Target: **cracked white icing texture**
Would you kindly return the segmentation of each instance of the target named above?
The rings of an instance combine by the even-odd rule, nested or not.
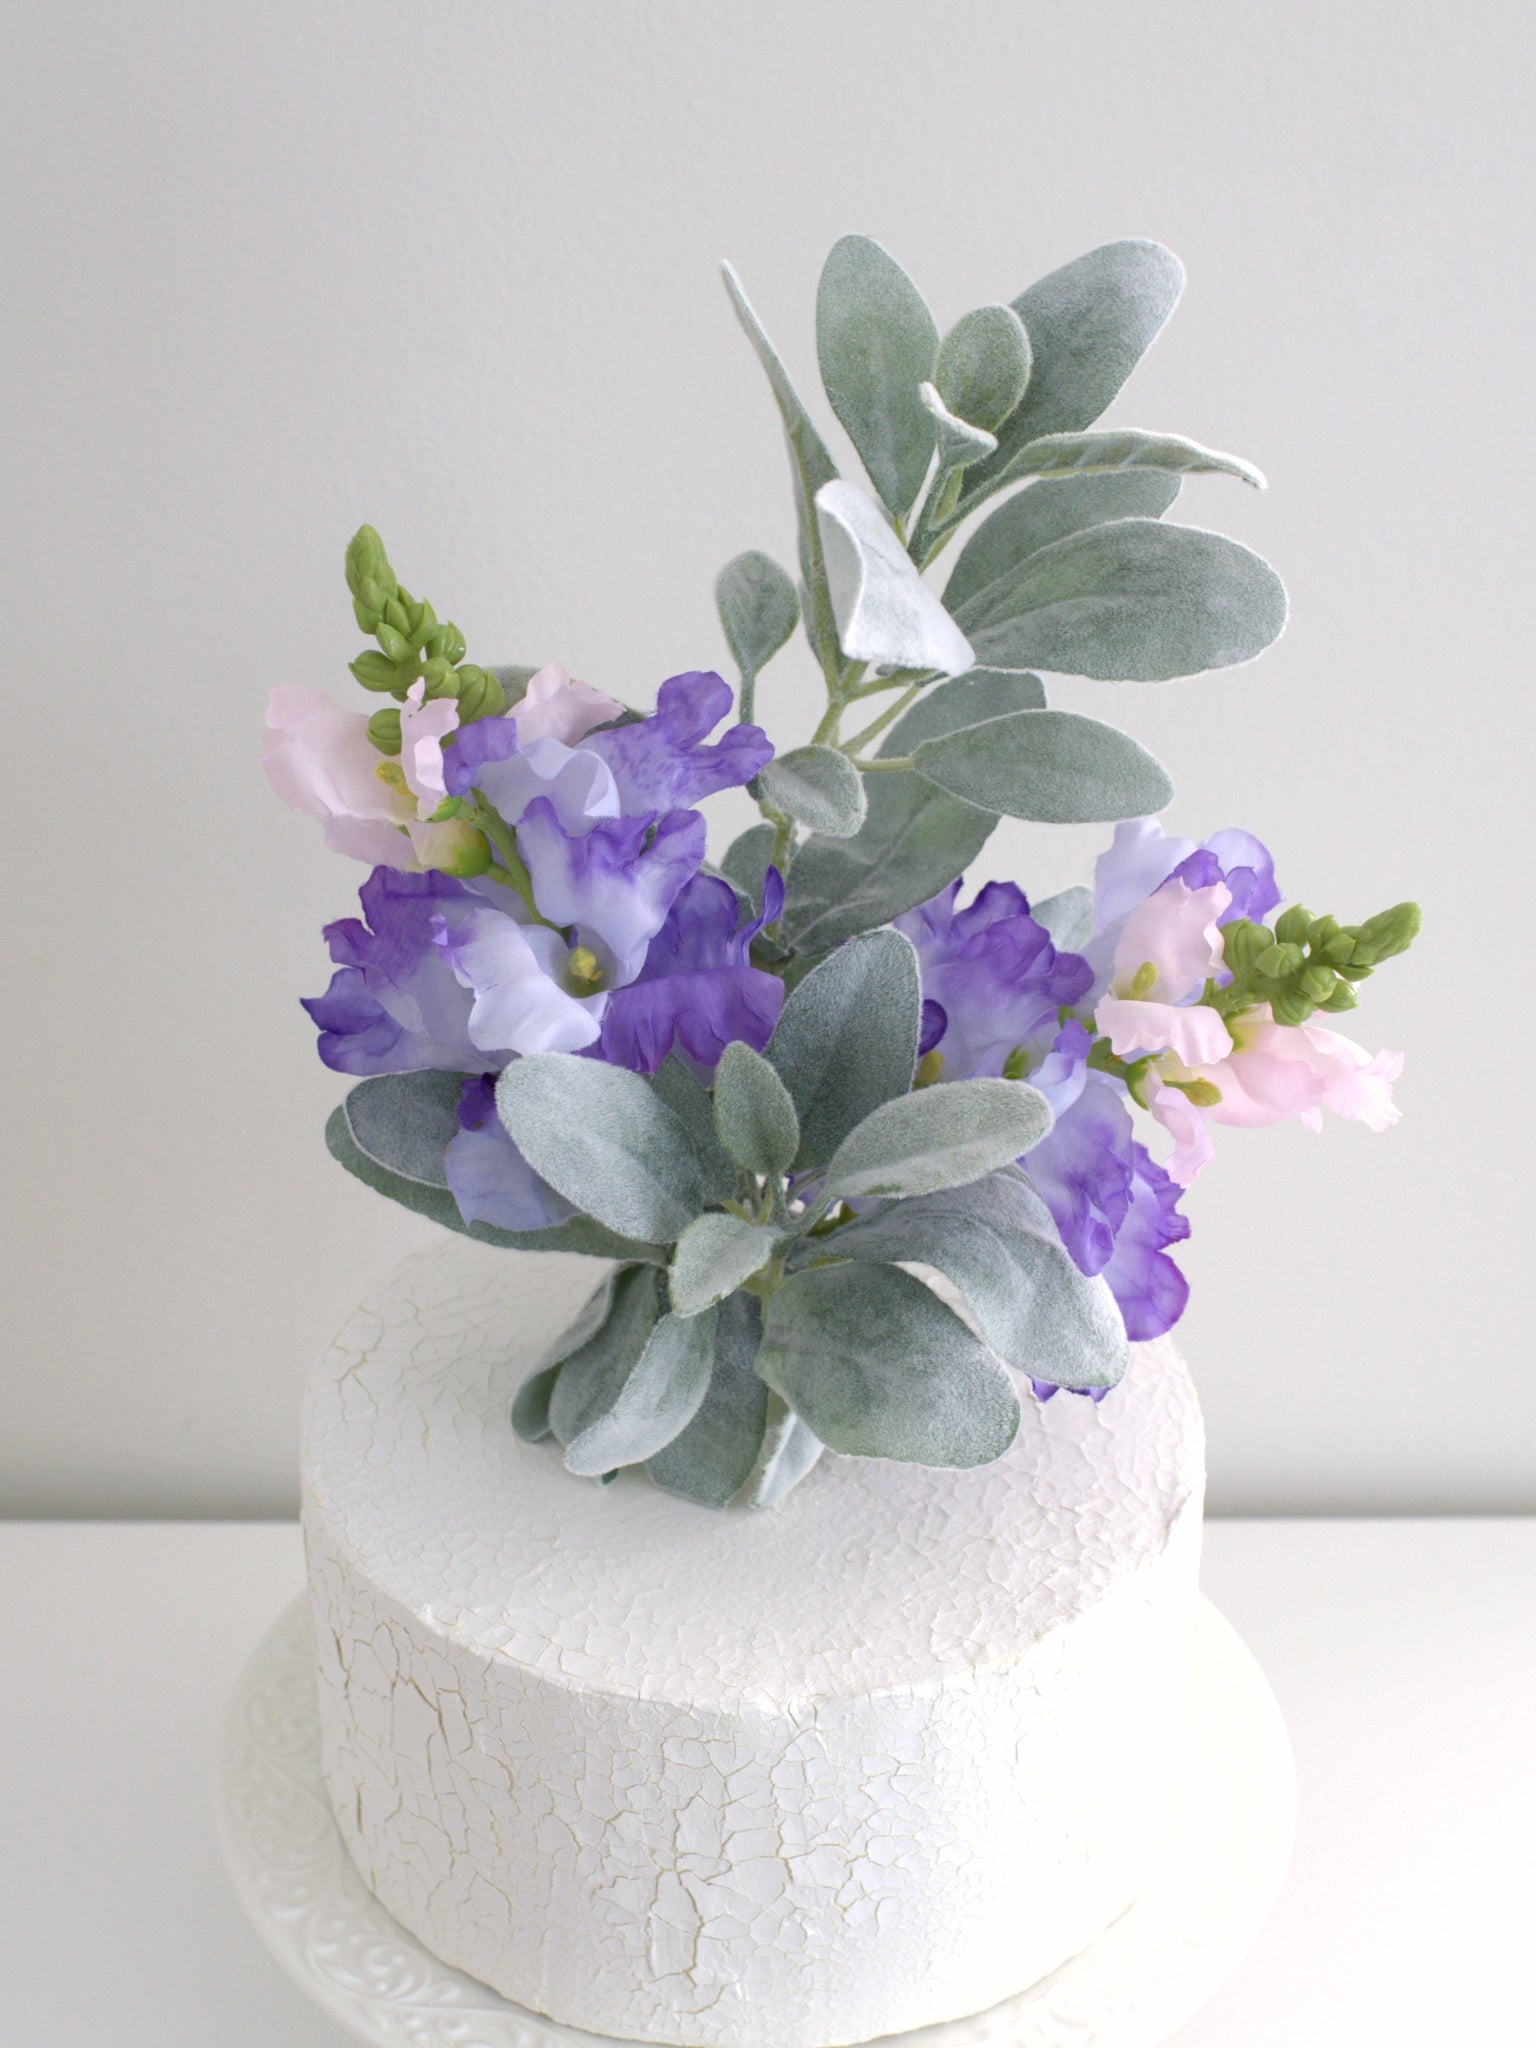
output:
[[[595,1264],[559,1255],[506,1254],[457,1241],[413,1257],[353,1319],[313,1382],[305,1420],[304,1499],[326,1777],[342,1834],[371,1890],[431,1951],[525,2006],[596,2033],[709,2048],[831,2048],[977,2011],[1034,1982],[1088,1944],[1136,1895],[1167,1825],[1185,1724],[1204,1466],[1200,1416],[1184,1366],[1168,1342],[1135,1347],[1127,1379],[1101,1406],[1066,1395],[1026,1410],[1018,1443],[997,1465],[962,1473],[828,1456],[779,1509],[749,1513],[694,1508],[627,1474],[608,1489],[569,1477],[552,1447],[518,1444],[506,1421],[513,1389],[597,1279]]]

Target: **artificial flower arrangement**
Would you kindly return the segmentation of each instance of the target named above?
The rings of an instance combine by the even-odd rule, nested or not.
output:
[[[1038,670],[1116,681],[1168,679],[1252,659],[1282,630],[1286,597],[1270,566],[1230,538],[1164,520],[1188,471],[1263,482],[1250,465],[1174,435],[1093,427],[1173,308],[1184,274],[1169,251],[1144,240],[1108,244],[940,334],[917,288],[879,244],[849,235],[831,250],[817,293],[817,346],[826,397],[863,463],[869,486],[843,479],[734,275],[725,282],[783,419],[798,522],[799,579],[757,551],[730,562],[715,589],[739,688],[708,671],[671,677],[646,716],[561,670],[470,665],[462,634],[400,585],[372,528],[357,533],[345,560],[358,625],[378,642],[351,669],[385,704],[370,717],[296,685],[272,693],[265,766],[279,796],[324,820],[328,845],[371,866],[356,917],[326,927],[335,975],[309,1002],[324,1063],[359,1080],[327,1125],[329,1149],[359,1179],[448,1227],[494,1245],[583,1252],[613,1263],[575,1324],[517,1395],[511,1421],[525,1439],[555,1438],[572,1473],[600,1478],[643,1464],[659,1487],[705,1505],[776,1503],[824,1450],[958,1467],[998,1458],[1018,1429],[1020,1383],[1103,1398],[1126,1370],[1128,1346],[1172,1327],[1188,1291],[1169,1250],[1189,1233],[1178,1199],[1212,1156],[1211,1128],[1338,1115],[1385,1129],[1400,1057],[1368,1053],[1318,1020],[1355,1007],[1357,985],[1419,929],[1412,903],[1351,925],[1282,903],[1269,851],[1245,831],[1177,840],[1155,821],[1173,790],[1157,761],[1115,726],[1049,706]],[[963,878],[999,818],[1116,824],[1093,883],[1033,904],[1014,883],[989,882],[962,904]],[[778,755],[752,719],[759,675],[800,628],[826,680],[827,710],[807,744]],[[711,866],[700,800],[745,785],[763,816]],[[940,595],[925,572],[968,529]]]

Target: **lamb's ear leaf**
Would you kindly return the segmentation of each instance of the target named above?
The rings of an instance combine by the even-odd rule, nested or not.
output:
[[[672,1242],[707,1202],[707,1177],[682,1122],[651,1085],[623,1068],[567,1053],[533,1053],[514,1061],[497,1083],[497,1107],[503,1123],[528,1162],[564,1197],[611,1229],[657,1242]]]
[[[826,1446],[778,1394],[765,1387],[767,1413],[757,1459],[741,1498],[744,1507],[769,1507],[778,1505],[818,1462]]]
[[[936,357],[933,382],[946,407],[965,421],[996,436],[1022,400],[1031,375],[1032,351],[1024,324],[1012,306],[986,304],[964,315],[941,341]]]
[[[715,1310],[688,1317],[664,1313],[653,1325],[644,1348],[600,1413],[587,1408],[580,1429],[566,1441],[566,1468],[580,1476],[599,1477],[615,1469],[649,1460],[674,1440],[694,1418],[706,1395],[713,1366]]]
[[[494,1246],[666,1264],[668,1253],[663,1246],[621,1235],[583,1216],[544,1229],[509,1231],[481,1222],[466,1225],[443,1175],[443,1154],[456,1131],[461,1075],[421,1071],[365,1078],[332,1112],[326,1127],[326,1144],[338,1163],[371,1188],[445,1228]]]
[[[764,1430],[770,1393],[754,1368],[761,1332],[761,1309],[754,1297],[738,1292],[721,1303],[715,1323],[713,1369],[702,1405],[682,1432],[646,1462],[652,1481],[663,1490],[705,1506],[723,1508],[740,1491],[753,1471]]]
[[[540,1368],[522,1382],[511,1406],[511,1425],[518,1436],[528,1442],[539,1442],[554,1434],[549,1412],[554,1390],[565,1361],[590,1343],[604,1327],[612,1310],[615,1286],[623,1272],[644,1268],[618,1267],[607,1273],[573,1320],[550,1347]]]
[[[981,662],[1004,668],[1037,668],[1107,680],[1166,680],[1250,660],[1276,639],[1286,622],[1285,590],[1274,570],[1257,554],[1222,535],[1146,519],[1125,519],[1071,534],[1029,556],[959,605],[959,617]]]
[[[881,926],[945,888],[977,856],[996,823],[996,815],[948,795],[918,775],[884,771],[867,779],[868,812],[863,827],[849,840],[812,835],[800,846],[786,882],[785,933],[800,954],[815,958],[853,936]]]
[[[752,680],[790,639],[800,619],[799,596],[793,579],[769,556],[753,549],[736,556],[719,574],[715,588],[716,605],[727,643],[744,679]]]
[[[921,1003],[916,955],[909,941],[896,931],[882,930],[850,939],[813,969],[789,994],[766,1054],[791,1096],[799,1120],[800,1140],[794,1163],[799,1171],[825,1166],[847,1133],[878,1105],[909,1090],[916,1062]]]
[[[537,1370],[521,1383],[511,1405],[511,1424],[516,1435],[523,1441],[534,1443],[546,1440],[553,1434],[549,1418],[549,1405],[561,1368],[557,1363]]]
[[[828,580],[842,652],[850,659],[893,668],[957,674],[973,665],[969,643],[935,592],[926,583],[874,500],[854,484],[835,480],[816,493],[815,508],[820,527]]]
[[[763,887],[767,868],[770,864],[776,833],[772,824],[762,823],[745,829],[727,848],[720,862],[720,870],[742,899],[751,905],[754,918],[761,912]]]
[[[1081,952],[1094,933],[1095,903],[1093,892],[1086,887],[1075,885],[1031,906],[1031,916],[1048,931],[1055,946],[1061,951]]]
[[[996,438],[992,433],[975,426],[948,409],[932,382],[920,386],[920,398],[934,421],[937,435],[937,456],[940,471],[967,468],[996,450]]]
[[[976,1466],[1000,1457],[1014,1439],[1020,1418],[1017,1392],[1000,1361],[930,1289],[895,1265],[843,1265],[812,1268],[788,1278],[767,1303],[758,1371],[829,1448],[851,1454],[946,1466]]]
[[[723,1203],[736,1195],[738,1178],[734,1164],[722,1147],[716,1131],[713,1105],[707,1088],[674,1052],[650,1079],[652,1088],[682,1124],[700,1167],[708,1202]]]
[[[975,669],[926,691],[891,729],[878,749],[881,757],[908,758],[923,741],[1018,710],[1046,708],[1046,694],[1038,676],[1002,670]]]
[[[844,1138],[827,1169],[825,1193],[831,1199],[862,1200],[876,1197],[917,1196],[963,1185],[1018,1159],[1048,1133],[1053,1119],[1046,1098],[1024,1081],[981,1078],[918,1090],[882,1103]]]
[[[1076,1389],[1117,1384],[1128,1364],[1129,1348],[1119,1309],[1103,1277],[1083,1275],[1064,1246],[1046,1205],[1021,1174],[1011,1168],[960,1187],[892,1204],[837,1231],[820,1245],[824,1254],[862,1261],[923,1264],[940,1272],[958,1289],[984,1341],[1010,1366],[1033,1377]]]
[[[806,589],[806,631],[819,660],[826,666],[836,654],[836,631],[814,505],[816,491],[839,474],[823,441],[797,394],[785,368],[749,300],[731,264],[724,263],[721,272],[735,312],[764,369],[780,413],[788,447],[797,516],[801,576]]]
[[[767,1226],[755,1224],[731,1213],[717,1210],[706,1212],[691,1223],[678,1241],[669,1277],[671,1307],[677,1317],[687,1319],[701,1315],[731,1294],[769,1261],[778,1242],[778,1232]]]
[[[613,1275],[604,1316],[585,1339],[558,1362],[558,1375],[548,1399],[547,1418],[551,1431],[564,1447],[612,1406],[629,1373],[642,1354],[664,1307],[661,1277],[653,1268],[636,1265],[623,1268]]]
[[[774,807],[813,829],[832,837],[847,838],[859,831],[867,810],[863,778],[846,755],[836,748],[812,743],[776,756],[761,772],[760,781],[763,794]]]
[[[922,486],[934,448],[934,427],[918,396],[919,385],[931,376],[940,337],[923,297],[898,263],[877,242],[857,234],[841,237],[829,254],[820,279],[817,302],[817,346],[822,379],[830,404],[855,446],[877,491],[895,516],[904,517]]]
[[[1150,240],[1122,240],[1091,250],[1037,281],[1012,302],[1029,338],[1033,363],[1024,398],[1001,429],[997,454],[967,474],[967,495],[976,503],[992,489],[1017,450],[1042,435],[1086,429],[1105,411],[1173,310],[1183,289],[1184,267],[1169,250]]]
[[[1140,744],[1119,729],[1081,714],[1046,709],[1014,712],[922,742],[912,756],[915,771],[954,795],[1008,816],[1049,823],[1107,822],[1152,815],[1170,803],[1174,791],[1167,773]]]
[[[793,1100],[774,1066],[741,1040],[727,1043],[716,1069],[713,1111],[717,1132],[726,1152],[747,1172],[769,1179],[788,1172],[799,1148],[800,1128]]]
[[[1045,435],[1019,448],[1001,481],[1009,482],[1026,478],[1059,478],[1113,474],[1144,469],[1170,475],[1208,473],[1229,475],[1259,490],[1266,488],[1262,472],[1243,459],[1214,450],[1183,436],[1127,428]]]
[[[976,526],[955,561],[944,590],[944,602],[952,614],[958,612],[965,602],[1039,550],[1075,532],[1125,518],[1158,518],[1169,509],[1179,494],[1180,479],[1156,472],[1134,472],[1038,482],[1008,498]]]

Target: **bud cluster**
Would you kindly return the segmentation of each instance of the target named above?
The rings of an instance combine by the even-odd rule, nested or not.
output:
[[[377,639],[379,651],[367,650],[349,665],[352,674],[365,689],[404,700],[414,683],[423,681],[425,698],[457,698],[461,724],[500,714],[507,706],[500,682],[487,670],[464,662],[465,640],[452,621],[439,621],[428,600],[414,600],[394,575],[380,536],[366,524],[354,536],[346,552],[346,573],[358,625]],[[401,742],[399,712],[387,706],[369,721],[368,738],[384,755],[398,754]]]
[[[1267,1003],[1276,1022],[1293,1026],[1305,1023],[1315,1010],[1336,1014],[1354,1008],[1358,1001],[1353,984],[1366,978],[1383,961],[1406,950],[1420,930],[1421,914],[1417,903],[1401,903],[1357,925],[1345,926],[1332,916],[1316,917],[1299,903],[1282,912],[1273,929],[1248,920],[1238,920],[1223,929],[1225,963],[1233,978],[1225,987],[1208,986],[1202,1000],[1228,1019],[1259,1003]]]

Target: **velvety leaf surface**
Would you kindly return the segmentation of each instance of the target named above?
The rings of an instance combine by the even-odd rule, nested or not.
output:
[[[1008,498],[976,526],[955,560],[943,596],[952,613],[993,582],[1013,571],[1025,558],[1069,534],[1124,518],[1159,518],[1177,498],[1181,480],[1156,472],[1143,471],[1059,480],[1041,479]]]
[[[816,321],[819,366],[830,404],[854,445],[882,499],[898,517],[904,515],[921,487],[934,446],[934,429],[918,398],[918,387],[932,373],[939,337],[926,303],[904,270],[879,244],[862,235],[846,235],[830,251],[819,282]]]
[[[1029,339],[1017,311],[1006,305],[986,305],[964,315],[940,342],[932,381],[945,406],[958,417],[995,435],[1021,402],[1030,377],[1032,358]]]
[[[1021,1156],[1049,1132],[1053,1118],[1043,1095],[1023,1081],[984,1078],[928,1087],[888,1101],[873,1111],[841,1142],[828,1168],[825,1189],[827,1197],[857,1200],[873,1197],[920,1195],[972,1181]]]
[[[839,481],[821,487],[815,501],[840,645],[850,659],[896,668],[957,674],[974,665],[967,640],[934,590],[927,585],[873,499],[854,485]]]
[[[880,757],[903,758],[910,756],[923,741],[1018,710],[1046,708],[1045,690],[1037,676],[1010,671],[974,669],[961,676],[936,685],[922,695],[891,729],[878,749]]]
[[[1170,778],[1148,752],[1121,730],[1080,714],[1045,709],[1015,712],[923,742],[912,756],[916,771],[952,794],[1005,815],[1046,823],[1103,822],[1150,815],[1165,807],[1174,794]]]
[[[683,1431],[646,1463],[652,1481],[666,1491],[711,1508],[724,1507],[751,1477],[762,1444],[770,1393],[754,1367],[762,1330],[759,1304],[750,1296],[737,1293],[721,1304],[715,1323],[713,1369],[703,1403]]]
[[[851,837],[862,824],[867,811],[863,779],[844,753],[825,745],[811,744],[778,755],[761,771],[760,784],[768,800],[780,810],[816,831],[835,837]]]
[[[771,558],[758,551],[748,551],[734,558],[718,575],[715,592],[717,608],[728,645],[743,677],[754,677],[787,642],[800,622],[799,598],[794,581]]]
[[[800,1146],[800,1128],[793,1100],[773,1064],[740,1040],[727,1044],[716,1070],[713,1110],[717,1133],[726,1152],[747,1172],[764,1177],[778,1177],[789,1170]]]
[[[566,1465],[575,1474],[592,1477],[651,1458],[679,1435],[699,1409],[707,1393],[714,1357],[714,1311],[690,1317],[664,1313],[655,1323],[642,1352],[602,1411],[585,1410],[581,1428],[566,1441]]]
[[[551,1431],[564,1447],[609,1409],[647,1344],[664,1307],[661,1276],[652,1268],[637,1265],[624,1268],[614,1275],[600,1323],[560,1361],[558,1375],[547,1401],[547,1417]]]
[[[769,1261],[778,1240],[776,1231],[717,1209],[697,1217],[680,1236],[674,1255],[669,1282],[672,1309],[679,1318],[693,1318],[726,1298]]]
[[[792,1097],[802,1134],[794,1165],[801,1171],[825,1166],[847,1133],[882,1103],[909,1090],[917,1057],[920,1005],[917,960],[910,943],[900,934],[885,929],[850,940],[811,971],[789,994],[767,1055]]]

